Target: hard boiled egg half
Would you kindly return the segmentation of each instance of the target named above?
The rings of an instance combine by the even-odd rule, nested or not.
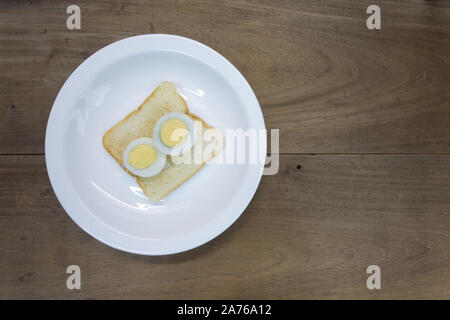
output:
[[[150,177],[159,174],[164,168],[166,164],[166,155],[159,151],[155,144],[154,139],[143,137],[132,141],[127,147],[124,152],[123,162],[126,168],[135,175],[142,177]]]
[[[183,154],[191,149],[195,142],[194,125],[193,120],[187,115],[183,113],[168,113],[160,118],[155,125],[153,134],[155,145],[161,152],[167,155],[178,155]]]

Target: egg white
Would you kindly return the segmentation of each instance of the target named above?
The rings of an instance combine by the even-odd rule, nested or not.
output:
[[[195,142],[194,123],[192,119],[184,113],[175,113],[169,113],[161,117],[157,122],[154,128],[153,135],[155,144],[158,149],[163,153],[167,155],[177,156],[183,154],[187,152],[191,149]],[[170,119],[177,119],[181,121],[187,126],[188,133],[184,141],[180,144],[174,147],[169,147],[163,143],[160,137],[160,132],[163,124]]]
[[[134,140],[128,145],[124,152],[123,161],[124,165],[129,171],[135,175],[142,177],[150,177],[154,176],[158,174],[165,168],[167,159],[166,155],[161,152],[155,144],[154,139],[150,138],[143,137]],[[147,145],[151,146],[156,150],[157,154],[157,159],[153,164],[146,168],[142,169],[138,169],[132,166],[128,161],[129,155],[132,150],[139,145]]]

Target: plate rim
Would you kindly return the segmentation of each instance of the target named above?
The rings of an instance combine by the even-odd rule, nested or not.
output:
[[[180,245],[176,248],[157,250],[134,249],[105,239],[106,235],[100,233],[105,233],[108,229],[114,233],[118,233],[94,215],[78,196],[79,195],[67,195],[64,191],[68,187],[64,185],[64,176],[59,174],[64,166],[63,163],[57,161],[58,153],[54,146],[57,128],[56,123],[57,112],[62,113],[61,102],[63,95],[70,91],[70,86],[73,81],[84,68],[94,61],[95,57],[99,56],[119,45],[123,45],[127,42],[142,41],[178,41],[187,42],[209,52],[221,61],[241,82],[247,88],[247,96],[257,108],[257,113],[258,129],[266,129],[262,110],[253,89],[238,69],[227,59],[214,49],[198,41],[183,36],[168,34],[144,34],[125,38],[111,43],[93,53],[78,66],[69,76],[61,87],[53,103],[47,122],[45,138],[45,160],[47,171],[52,188],[59,202],[68,216],[84,231],[95,239],[109,246],[118,250],[135,254],[155,256],[175,254],[196,248],[212,240],[221,234],[231,226],[245,211],[256,193],[262,177],[265,161],[258,163],[258,173],[247,190],[246,199],[240,206],[239,212],[234,214],[232,218],[219,224],[220,227],[208,232],[203,232],[204,236],[198,237],[188,245]],[[93,228],[73,210],[86,210],[91,218],[91,222],[96,221],[105,227],[104,232],[95,233]],[[267,146],[267,138],[263,139],[262,152],[266,158]],[[204,229],[197,229],[195,233],[200,233]],[[223,210],[229,209],[226,206]],[[71,196],[76,199],[70,199]]]

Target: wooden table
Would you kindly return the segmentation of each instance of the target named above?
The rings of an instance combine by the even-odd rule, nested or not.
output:
[[[450,298],[450,3],[446,1],[352,1],[348,0],[270,1],[122,1],[75,1],[81,8],[81,30],[67,30],[66,9],[73,1],[26,1],[8,0],[0,4],[0,298],[276,298],[370,298]],[[81,62],[100,48],[122,38],[144,33],[165,33],[183,35],[205,43],[223,54],[242,72],[252,86],[262,106],[267,128],[280,128],[280,169],[277,175],[264,177],[250,206],[237,222],[218,238],[196,249],[180,254],[162,257],[147,257],[124,253],[105,246],[82,231],[62,209],[51,188],[45,167],[44,150],[45,127],[52,104],[63,82]],[[80,265],[82,272],[82,289],[70,291],[66,287],[66,267],[73,264]],[[381,30],[368,30],[366,9],[371,3],[381,6]],[[373,263],[381,268],[381,290],[368,290],[366,268]]]

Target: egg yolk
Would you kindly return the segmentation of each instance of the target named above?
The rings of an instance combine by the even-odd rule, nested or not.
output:
[[[170,119],[163,124],[161,128],[160,134],[160,138],[163,143],[167,146],[172,148],[181,143],[185,140],[188,133],[187,127],[185,123],[178,119]]]
[[[130,165],[137,169],[144,169],[150,166],[156,162],[158,156],[156,151],[154,147],[149,145],[143,144],[137,146],[131,150],[129,154],[128,161]]]

